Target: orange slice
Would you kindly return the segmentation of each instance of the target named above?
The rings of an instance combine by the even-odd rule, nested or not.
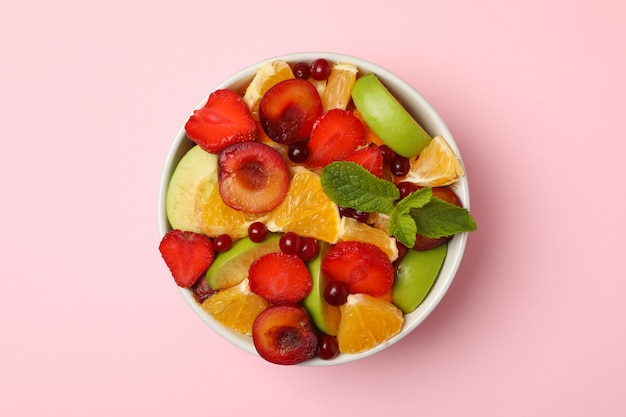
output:
[[[460,177],[464,175],[464,170],[459,160],[450,146],[442,136],[435,136],[431,141],[420,153],[416,159],[411,160],[411,169],[403,181],[409,181],[422,186],[436,187],[449,185],[459,180]]]
[[[346,63],[336,63],[333,66],[325,87],[321,96],[324,112],[336,108],[345,110],[351,98],[351,92],[356,80],[358,69],[354,64]]]
[[[341,319],[338,330],[337,337],[340,353],[357,353],[365,351],[387,341],[392,337],[399,333],[404,322],[403,314],[396,306],[381,298],[377,298],[363,293],[349,295],[346,303],[340,307]]]
[[[251,335],[252,331],[252,326],[257,316],[269,306],[268,302],[260,296],[250,291],[247,278],[239,284],[233,287],[221,290],[206,299],[202,304],[202,308],[216,320],[225,326],[245,335]]]
[[[199,199],[202,201],[201,216],[202,222],[200,226],[203,233],[211,237],[215,237],[221,234],[228,234],[235,240],[247,236],[248,232],[248,228],[254,221],[262,221],[265,215],[247,213],[233,209],[225,204],[220,196],[217,177],[217,171],[215,171],[211,177],[206,181],[198,192],[202,195]]]
[[[350,217],[342,217],[340,223],[340,232],[338,240],[341,241],[357,241],[369,243],[376,245],[387,254],[392,262],[398,257],[398,251],[396,243],[396,239],[392,237],[385,231],[362,222]]]
[[[262,67],[258,69],[254,77],[244,93],[243,100],[248,107],[253,118],[258,121],[259,119],[258,112],[258,108],[261,97],[274,85],[282,81],[295,78],[295,77],[289,64],[282,60],[277,60],[265,63]]]
[[[294,232],[303,237],[310,237],[330,243],[336,243],[340,230],[340,219],[338,207],[324,192],[322,188],[319,175],[303,167],[296,167],[286,197],[281,204],[268,213],[266,225],[271,232]]]

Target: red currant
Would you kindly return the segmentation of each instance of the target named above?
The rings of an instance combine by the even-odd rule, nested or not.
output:
[[[319,252],[319,246],[317,240],[313,238],[309,237],[302,237],[301,240],[301,247],[297,255],[305,262],[311,260],[316,257]]]
[[[298,141],[300,142],[295,142],[289,145],[288,152],[288,157],[292,162],[297,163],[302,163],[307,159],[308,155],[308,148],[306,142]]]
[[[402,199],[406,197],[418,189],[417,185],[407,181],[403,181],[403,182],[398,183],[397,187],[398,187],[400,194],[400,198]]]
[[[342,281],[334,281],[329,283],[325,289],[324,294],[325,301],[334,306],[339,306],[345,304],[347,300],[349,293],[348,287],[346,283]]]
[[[369,218],[369,214],[370,213],[357,210],[355,210],[353,215],[352,217],[356,220],[363,223],[367,222],[367,221]]]
[[[232,239],[230,235],[226,234],[223,234],[216,236],[213,242],[214,250],[219,253],[228,251],[232,246]]]
[[[382,145],[378,147],[381,151],[383,156],[383,162],[388,164],[391,163],[396,156],[396,153],[390,148],[386,145]]]
[[[340,206],[339,208],[339,212],[341,217],[353,217],[355,212],[355,210],[351,208],[347,207]]]
[[[307,79],[309,77],[310,71],[310,66],[303,62],[299,62],[294,65],[293,70],[293,71],[295,78]]]
[[[319,358],[325,360],[329,360],[335,358],[339,353],[338,343],[335,337],[323,333],[318,336],[318,352],[317,354]]]
[[[280,249],[283,253],[292,254],[298,254],[302,246],[302,242],[300,237],[294,232],[287,232],[280,237],[279,244]]]
[[[311,64],[310,69],[310,77],[316,80],[324,80],[328,78],[331,72],[332,68],[331,64],[328,60],[323,58],[315,59]]]
[[[410,168],[410,162],[408,158],[398,155],[397,155],[390,164],[390,168],[393,175],[399,177],[403,177],[409,172]]]
[[[354,208],[343,207],[339,206],[339,212],[342,217],[350,217],[360,222],[365,222],[367,221],[369,217],[369,213],[353,209]]]
[[[251,241],[256,242],[262,242],[266,237],[268,231],[266,225],[261,222],[254,222],[249,226],[248,231],[248,235]]]

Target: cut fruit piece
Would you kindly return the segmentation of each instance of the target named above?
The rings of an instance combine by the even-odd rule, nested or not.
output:
[[[302,237],[310,237],[330,243],[336,243],[339,233],[340,219],[338,207],[324,192],[321,185],[319,175],[303,167],[297,167],[290,183],[286,198],[275,209],[268,213],[266,225],[271,232],[294,232]]]
[[[354,108],[353,113],[359,120],[361,120],[365,128],[365,139],[367,144],[374,144],[378,146],[384,145],[384,142],[376,134],[367,124],[358,110]]]
[[[248,277],[249,267],[257,258],[268,253],[276,252],[280,252],[279,242],[280,240],[280,235],[274,234],[268,234],[264,241],[257,243],[253,242],[247,237],[241,239],[234,243],[230,250],[217,254],[211,266],[207,271],[206,276],[210,286],[215,290],[231,287],[238,284]]]
[[[348,296],[347,302],[340,307],[341,313],[341,320],[338,331],[337,337],[340,353],[359,353],[373,348],[378,345],[387,341],[399,333],[404,322],[402,311],[392,304],[380,298],[376,298],[366,294],[353,294]]]
[[[217,155],[207,152],[197,145],[184,154],[175,169],[169,182],[166,195],[166,212],[168,220],[172,228],[199,233],[205,233],[212,237],[203,226],[202,215],[205,206],[211,203],[210,198],[211,193],[217,184]]]
[[[308,157],[304,164],[311,169],[315,169],[322,168],[332,162],[342,160],[349,155],[365,144],[365,129],[362,122],[350,111],[338,109],[332,109],[322,115],[315,123],[312,129],[308,145]]]
[[[270,88],[282,81],[295,78],[291,68],[288,63],[282,60],[277,60],[266,63],[258,69],[254,77],[248,86],[243,97],[243,101],[247,106],[253,118],[258,121],[259,119],[258,109],[261,98]]]
[[[394,283],[392,289],[392,295],[393,303],[406,314],[413,312],[422,302],[430,290],[434,282],[438,275],[447,253],[447,244],[443,244],[433,249],[422,251],[409,250],[399,263],[396,273]]]
[[[250,265],[249,272],[249,281],[251,291],[261,296],[269,302],[273,304],[282,303],[297,303],[307,296],[311,290],[312,284],[310,274],[304,262],[298,255],[294,254],[281,253],[269,253],[262,256],[257,259]]]
[[[208,313],[216,320],[225,326],[245,335],[251,335],[254,321],[259,314],[269,307],[269,303],[258,295],[249,290],[248,280],[243,280],[239,285],[218,291],[207,299],[202,304],[202,309]]]
[[[331,305],[325,300],[324,293],[328,284],[321,272],[321,262],[327,251],[328,245],[322,243],[318,255],[311,261],[307,265],[311,276],[312,286],[310,293],[304,299],[302,303],[309,313],[316,327],[322,332],[328,335],[336,336],[340,319],[340,312],[339,307]]]
[[[313,357],[317,351],[318,338],[306,310],[297,304],[282,304],[269,307],[259,314],[254,323],[252,334],[254,346],[261,357],[270,362],[282,365],[291,365],[300,363]]]
[[[168,220],[173,229],[201,233],[213,238],[221,234],[228,234],[234,239],[238,239],[247,235],[247,230],[250,224],[260,219],[260,215],[246,213],[230,208],[223,201],[218,190],[217,168],[218,160],[217,155],[206,152],[200,146],[196,145],[183,156],[174,171],[169,183],[166,195],[166,212]]]
[[[209,267],[213,261],[215,254],[212,242],[208,236],[192,232],[175,229],[165,234],[159,246],[159,250],[174,279],[178,286],[185,288],[189,288],[193,286]]]
[[[356,80],[352,93],[352,98],[356,107],[367,124],[385,144],[398,154],[408,158],[416,157],[420,152],[430,142],[431,137],[397,100],[374,74],[367,74]]]
[[[304,141],[308,139],[314,124],[323,111],[321,99],[317,89],[308,81],[301,79],[291,79],[282,81],[270,88],[261,99],[259,106],[259,120],[264,131],[274,141],[283,144],[289,144],[300,141]]]
[[[378,146],[372,145],[367,147],[360,149],[349,155],[343,160],[355,162],[367,169],[370,172],[380,178],[383,176],[383,155]]]
[[[220,153],[218,159],[218,169],[219,191],[223,201],[231,208],[248,213],[264,213],[274,208],[284,200],[289,184],[289,178],[285,161],[279,152],[268,146],[258,142],[246,142],[230,145]]]
[[[375,297],[381,296],[388,292],[392,286],[394,271],[392,264],[388,256],[377,246],[373,244],[355,241],[344,241],[336,244],[330,248],[327,255],[322,261],[322,273],[328,282],[341,281],[347,285],[350,294],[365,293]]]
[[[337,63],[332,66],[331,72],[327,81],[326,88],[321,96],[324,112],[336,108],[345,110],[351,98],[351,92],[356,80],[358,69],[356,65],[348,63]]]
[[[217,179],[216,177],[212,188],[207,187],[206,192],[206,197],[202,197],[203,204],[201,217],[202,221],[201,228],[205,234],[214,237],[224,234],[228,234],[234,240],[247,236],[249,226],[256,221],[263,220],[263,215],[248,213],[234,209],[226,205],[222,199],[217,184]]]
[[[402,181],[408,181],[422,186],[439,187],[452,184],[459,180],[464,174],[463,168],[458,158],[455,154],[453,150],[443,137],[439,136],[435,136],[427,147],[424,148],[416,159],[411,161],[411,167],[407,175]]]
[[[323,95],[327,85],[327,80],[316,80],[310,77],[306,80],[309,82],[315,87],[319,94],[321,100],[321,96]]]
[[[258,135],[256,125],[241,97],[235,91],[224,89],[211,93],[206,103],[202,108],[195,110],[185,125],[185,129],[188,137],[208,152],[217,153],[230,144],[234,143],[257,140]]]
[[[350,217],[341,217],[340,233],[338,241],[356,241],[373,244],[380,248],[389,258],[392,262],[396,260],[398,256],[398,251],[395,237],[391,236],[384,230],[374,227]]]

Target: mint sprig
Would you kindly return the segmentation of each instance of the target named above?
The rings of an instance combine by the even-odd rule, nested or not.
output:
[[[430,201],[422,207],[418,209],[413,207],[410,211],[410,215],[415,222],[418,233],[426,237],[435,238],[452,235],[459,232],[466,231],[473,231],[477,229],[477,225],[469,213],[467,209],[454,205],[436,197],[432,197]]]
[[[355,162],[344,162],[333,162],[324,168],[321,175],[321,184],[328,197],[340,206],[351,208],[366,212],[376,212],[389,214],[394,207],[395,202],[400,196],[397,187],[393,184],[377,177]]]
[[[434,238],[453,235],[460,232],[476,231],[477,225],[467,209],[450,204],[432,195],[432,190],[429,186],[418,190],[401,200],[397,187],[392,183],[377,177],[358,164],[351,162],[340,161],[332,163],[326,166],[321,173],[321,183],[325,193],[338,205],[366,212],[378,212],[390,215],[388,227],[389,233],[407,247],[411,247],[415,244],[416,234]]]

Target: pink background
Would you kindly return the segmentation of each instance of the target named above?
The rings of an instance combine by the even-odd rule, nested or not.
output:
[[[626,416],[626,349],[623,192],[626,140],[626,8],[622,0],[570,1],[561,0],[383,1],[249,2],[111,0],[107,2],[23,0],[2,3],[0,16],[1,204],[0,325],[0,416],[109,416],[113,415],[188,416],[266,414],[280,410],[300,415],[557,416]],[[220,81],[248,64],[280,54],[307,50],[334,51],[378,62],[414,85],[444,117],[461,150],[471,184],[471,209],[480,229],[470,236],[464,261],[449,292],[431,316],[413,334],[381,353],[361,361],[331,368],[278,367],[232,347],[208,329],[182,300],[158,253],[157,201],[160,173],[173,137],[194,106]]]

